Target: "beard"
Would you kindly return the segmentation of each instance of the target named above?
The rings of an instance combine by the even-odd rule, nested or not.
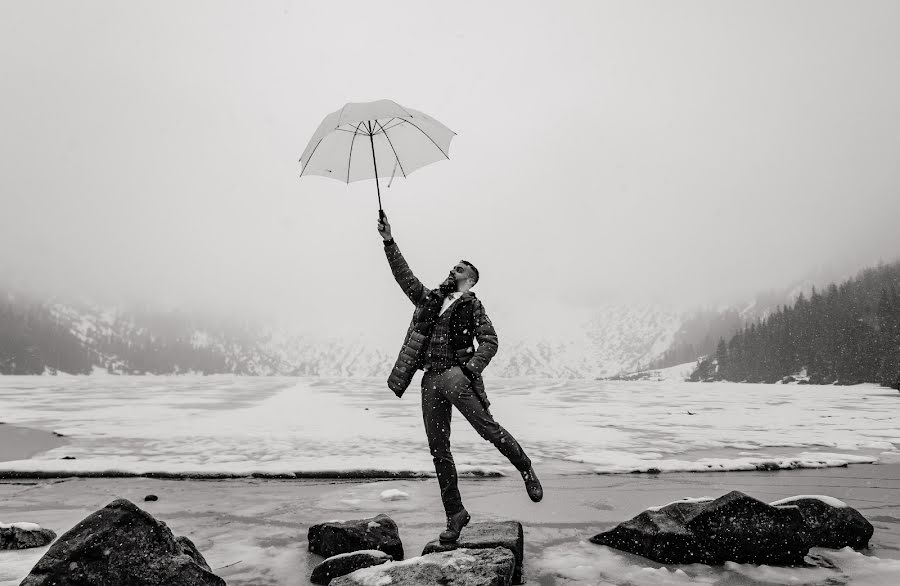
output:
[[[458,290],[458,286],[456,280],[451,277],[447,277],[439,286],[439,290],[441,294],[445,296]]]

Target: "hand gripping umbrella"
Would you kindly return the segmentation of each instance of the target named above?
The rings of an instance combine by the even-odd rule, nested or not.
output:
[[[419,111],[404,107],[391,100],[378,100],[373,102],[349,103],[324,118],[301,156],[302,170],[300,176],[317,175],[334,178],[347,183],[375,177],[379,208],[379,217],[383,219],[378,176],[388,176],[387,169],[392,169],[391,176],[399,169],[403,177],[428,164],[449,158],[449,145],[455,133],[433,118]]]

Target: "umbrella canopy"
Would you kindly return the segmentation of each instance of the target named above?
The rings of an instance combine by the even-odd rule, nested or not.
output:
[[[375,178],[381,208],[377,177],[400,175],[404,177],[430,163],[449,158],[450,143],[455,133],[437,120],[424,113],[385,99],[371,102],[356,103],[352,102],[325,117],[301,156],[302,170],[300,176],[317,175],[334,178],[347,183]]]

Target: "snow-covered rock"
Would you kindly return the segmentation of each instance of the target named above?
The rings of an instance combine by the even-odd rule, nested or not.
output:
[[[56,537],[56,533],[52,530],[40,527],[38,524],[27,522],[17,522],[13,523],[0,523],[0,550],[22,549],[45,546],[53,541]]]
[[[308,531],[308,549],[313,553],[329,558],[339,554],[365,550],[378,550],[386,553],[396,560],[401,560],[405,557],[397,525],[388,515],[380,514],[375,517],[357,520],[325,522],[311,526]]]
[[[364,550],[335,555],[327,559],[315,567],[310,577],[310,581],[315,584],[326,585],[336,578],[348,574],[357,570],[382,564],[392,560],[391,556],[379,550]]]
[[[661,563],[680,564],[700,563],[718,565],[727,562],[779,565],[799,565],[814,543],[811,531],[799,509],[794,506],[771,506],[736,490],[714,500],[688,499],[648,510],[608,531],[590,538],[592,542],[637,554]]]
[[[442,542],[438,539],[428,542],[423,551],[423,555],[465,548],[472,549],[489,549],[497,547],[507,548],[515,557],[515,565],[512,579],[514,584],[522,584],[522,571],[524,559],[524,536],[522,524],[515,521],[507,521],[505,522],[482,522],[470,524],[463,528],[457,541],[452,543]]]
[[[773,507],[794,506],[798,507],[811,531],[815,546],[835,548],[851,547],[856,550],[866,548],[874,532],[872,524],[858,511],[836,498],[820,495],[800,495],[772,502]]]
[[[420,586],[434,584],[441,584],[447,586],[511,586],[516,557],[508,549],[501,547],[487,549],[459,549],[452,551],[432,553],[400,562],[391,562],[359,570],[331,581],[332,586]]]
[[[75,586],[85,584],[127,584],[138,586],[165,584],[173,586],[225,586],[225,581],[215,575],[194,545],[185,537],[176,538],[166,525],[125,499],[118,499],[84,519],[63,535],[54,543],[22,582],[20,586]]]

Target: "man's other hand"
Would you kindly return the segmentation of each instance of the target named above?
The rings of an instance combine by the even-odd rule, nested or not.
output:
[[[384,241],[391,240],[392,236],[391,231],[391,227],[386,215],[385,213],[382,218],[380,216],[377,225],[378,232],[382,237]]]

